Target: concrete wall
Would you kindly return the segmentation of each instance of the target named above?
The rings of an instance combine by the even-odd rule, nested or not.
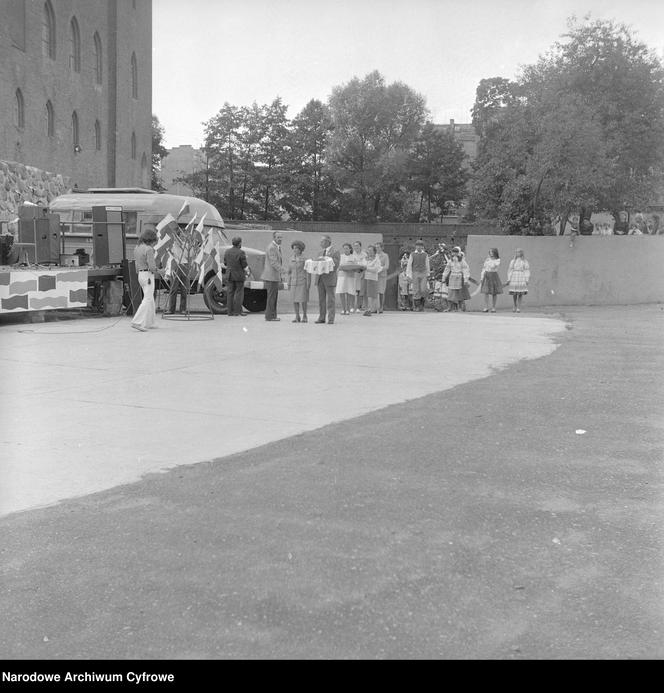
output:
[[[473,277],[478,280],[481,269],[490,247],[497,247],[501,259],[500,276],[503,281],[507,281],[507,270],[516,248],[522,248],[531,270],[529,293],[524,299],[524,305],[531,306],[568,305],[622,305],[664,302],[664,236],[577,236],[571,245],[571,237],[469,236],[465,254]],[[479,294],[472,298],[468,306],[471,310],[483,307],[483,296]],[[498,300],[498,306],[511,305],[511,296],[506,291]]]

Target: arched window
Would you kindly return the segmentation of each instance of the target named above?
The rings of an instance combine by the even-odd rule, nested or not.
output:
[[[16,103],[15,123],[16,127],[20,129],[24,129],[25,125],[25,114],[24,101],[22,93],[20,89],[17,89],[15,93]]]
[[[42,41],[43,55],[51,59],[55,60],[56,56],[56,36],[55,15],[50,1],[48,0],[44,3],[42,34]]]
[[[102,48],[101,40],[98,32],[95,32],[93,40],[94,42],[95,68],[95,80],[98,85],[102,84],[103,71]]]
[[[101,150],[101,127],[100,123],[97,119],[95,122],[95,147],[97,151]]]
[[[131,139],[131,158],[135,160],[137,158],[136,147],[136,136],[134,132],[132,132]]]
[[[75,17],[72,17],[70,24],[70,68],[75,72],[80,73],[81,67],[81,45],[79,25]]]
[[[145,187],[149,187],[150,183],[148,175],[148,170],[147,157],[145,152],[143,152],[141,160],[141,184]]]
[[[75,149],[80,148],[79,135],[79,122],[78,117],[76,111],[72,112],[72,142]]]
[[[131,60],[131,73],[132,93],[132,97],[136,99],[138,98],[138,79],[137,62],[135,53],[132,53]]]
[[[46,125],[47,133],[48,137],[53,137],[55,132],[54,123],[54,112],[52,104],[50,100],[46,104]]]

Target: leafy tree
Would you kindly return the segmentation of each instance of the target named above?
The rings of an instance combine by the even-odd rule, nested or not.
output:
[[[478,157],[474,165],[472,203],[485,215],[496,218],[513,231],[531,219],[548,213],[561,215],[563,224],[573,209],[579,209],[582,215],[592,208],[610,209],[616,215],[626,202],[636,205],[643,204],[652,193],[660,174],[664,160],[664,71],[659,60],[623,26],[605,21],[588,21],[582,24],[570,19],[568,34],[534,65],[526,66],[517,81],[512,83],[501,78],[482,81],[478,87],[473,120],[480,137]]]
[[[465,194],[465,186],[468,175],[462,164],[465,156],[462,145],[455,140],[452,133],[438,129],[430,121],[424,125],[414,144],[410,160],[410,188],[420,194],[418,221],[422,221],[424,204],[426,207],[425,220],[430,223],[433,217],[440,217],[447,202],[459,202]]]
[[[164,139],[164,129],[157,116],[152,114],[152,148],[151,171],[151,190],[164,191],[165,189],[161,175],[161,161],[169,154],[163,143]]]
[[[407,187],[407,171],[404,165],[425,118],[426,110],[423,97],[399,81],[388,86],[379,72],[374,71],[361,80],[355,77],[348,84],[334,88],[329,103],[333,126],[328,149],[330,171],[343,194],[343,215],[348,218],[364,221],[374,221],[380,218],[382,210],[389,206],[389,198]]]
[[[281,210],[279,206],[284,180],[288,133],[288,120],[286,115],[287,107],[278,96],[271,104],[255,109],[256,117],[255,121],[256,157],[254,164],[256,172],[255,181],[257,197],[261,203],[261,215],[264,220],[277,218],[281,218]]]
[[[237,203],[238,169],[240,168],[242,129],[244,125],[244,115],[242,110],[225,102],[223,106],[218,113],[205,123],[205,148],[206,162],[205,177],[206,193],[215,197],[219,201],[218,206],[222,216],[231,219],[235,219],[237,215]]]
[[[312,99],[292,121],[288,143],[286,161],[287,177],[284,183],[284,194],[282,204],[289,217],[296,220],[307,220],[334,219],[338,212],[338,205],[334,203],[335,190],[326,165],[326,152],[332,128],[332,124],[328,107],[320,101]]]

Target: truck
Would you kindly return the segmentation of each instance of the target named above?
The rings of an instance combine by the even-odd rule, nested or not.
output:
[[[195,224],[201,231],[203,243],[214,246],[219,263],[218,271],[211,269],[201,276],[192,277],[191,293],[202,293],[207,308],[214,314],[226,313],[226,269],[222,263],[225,250],[231,246],[222,217],[214,206],[198,198],[175,195],[139,188],[91,188],[84,192],[76,191],[56,197],[49,205],[49,212],[59,217],[61,252],[60,265],[90,263],[94,268],[111,267],[129,264],[139,237],[145,227],[156,227],[167,215],[171,216],[181,230],[190,229]],[[265,252],[243,245],[250,272],[245,284],[244,307],[251,312],[260,312],[265,309],[267,296],[264,283],[260,280],[265,262]]]

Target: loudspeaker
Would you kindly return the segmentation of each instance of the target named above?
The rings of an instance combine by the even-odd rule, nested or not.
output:
[[[46,218],[48,214],[48,207],[44,207],[36,205],[20,205],[18,210],[19,220],[29,220],[33,219]]]
[[[93,242],[94,264],[98,266],[121,263],[124,256],[123,250],[124,246],[123,232],[122,209],[118,208],[99,206],[92,206],[93,222]]]
[[[59,215],[48,215],[44,217],[34,217],[26,219],[19,218],[19,243],[26,244],[34,244],[34,250],[27,248],[29,261],[39,264],[58,263],[60,258],[60,248],[61,236]]]

